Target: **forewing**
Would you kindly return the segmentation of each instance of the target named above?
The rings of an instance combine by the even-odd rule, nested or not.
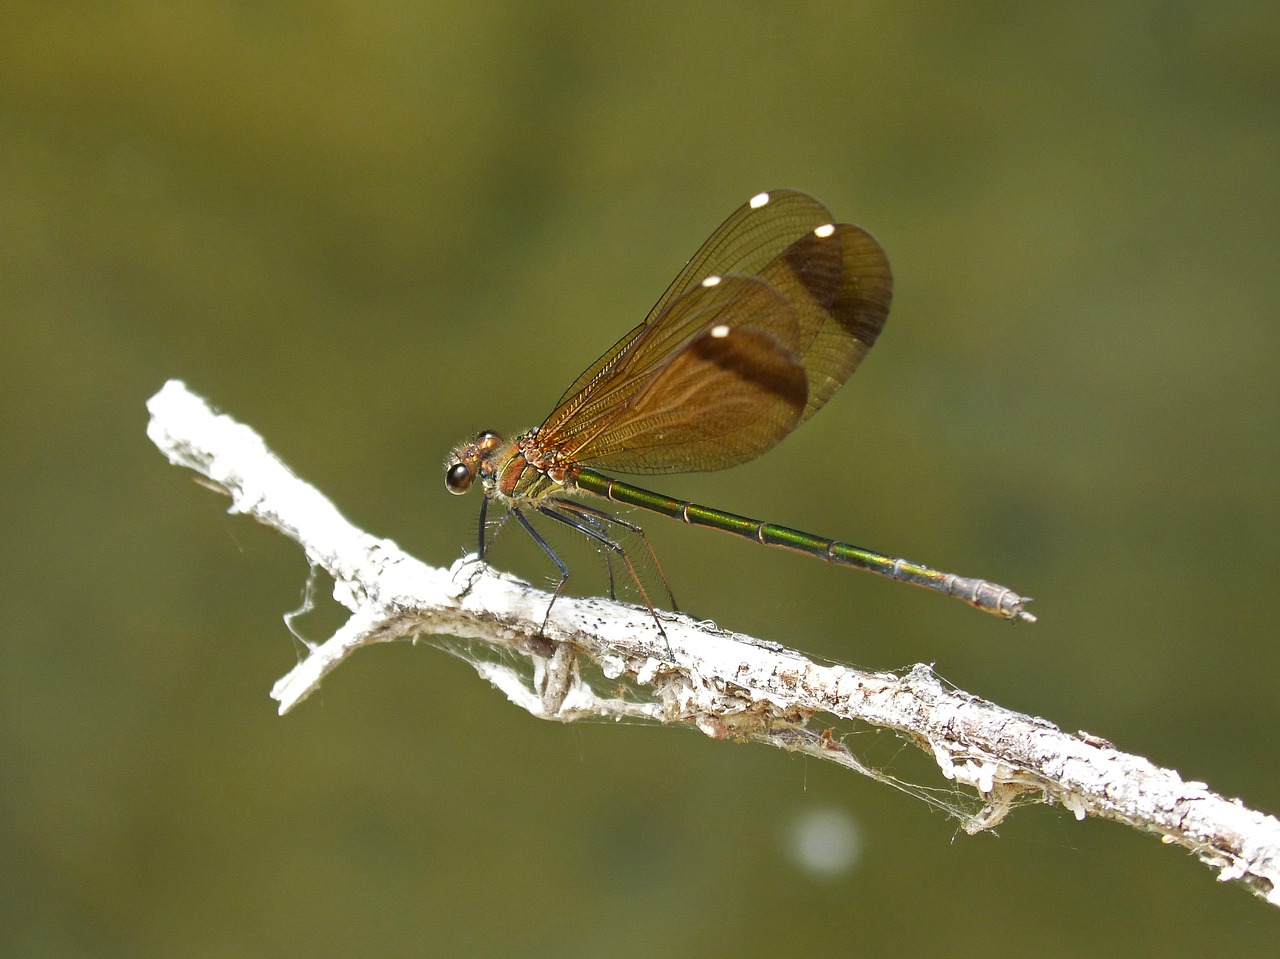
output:
[[[740,207],[706,240],[673,281],[649,313],[646,324],[657,323],[667,307],[687,291],[697,286],[708,275],[757,275],[798,240],[822,225],[835,223],[833,217],[822,203],[805,193],[793,190],[776,190],[758,194]]]
[[[798,423],[807,402],[808,382],[803,368],[785,343],[794,337],[795,313],[770,285],[751,277],[728,277],[711,289],[691,291],[673,305],[673,310],[709,316],[675,349],[655,349],[649,358],[637,351],[637,375],[616,382],[617,397],[607,392],[586,411],[594,415],[574,418],[567,434],[557,431],[549,441],[580,463],[634,472],[667,472],[715,470],[747,461],[775,444]]]
[[[582,373],[563,394],[549,422],[580,393],[590,391],[596,379],[609,377],[614,369],[626,360],[627,352],[646,330],[669,323],[668,311],[682,295],[698,288],[706,277],[736,274],[755,275],[798,239],[820,225],[834,222],[827,208],[808,194],[793,190],[777,190],[758,194],[738,209],[716,229],[687,263],[650,311],[644,322],[632,330]]]
[[[875,239],[856,226],[833,223],[825,206],[797,191],[776,191],[756,196],[721,225],[683,269],[641,325],[632,330],[579,377],[541,427],[540,439],[575,460],[635,472],[670,472],[724,468],[756,457],[817,411],[854,370],[882,330],[891,301],[892,281],[887,259]]]

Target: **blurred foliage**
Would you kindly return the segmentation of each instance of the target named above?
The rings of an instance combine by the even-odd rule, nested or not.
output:
[[[654,730],[537,725],[440,652],[399,646],[357,656],[293,716],[277,720],[266,692],[297,655],[279,616],[295,606],[307,572],[297,549],[243,520],[162,460],[144,438],[145,398],[174,376],[249,423],[358,523],[444,565],[472,544],[475,505],[445,495],[440,466],[451,444],[479,429],[533,426],[577,373],[638,319],[718,221],[756,190],[795,185],[877,234],[894,262],[898,296],[885,337],[842,395],[774,453],[725,475],[673,478],[662,490],[1007,583],[1037,597],[1038,626],[1012,630],[936,597],[669,523],[648,524],[679,597],[695,613],[835,659],[883,669],[926,660],[965,689],[1113,740],[1263,809],[1280,810],[1276,757],[1280,527],[1277,348],[1280,344],[1280,10],[1272,3],[647,5],[231,2],[10,3],[0,10],[0,284],[4,536],[0,949],[5,955],[667,955],[820,953],[986,955],[997,940],[1045,955],[1276,955],[1276,917],[1180,854],[1122,828],[1032,808],[994,837],[967,838],[917,800],[787,757]],[[782,845],[799,814],[831,807],[855,818],[863,848],[856,870],[835,878],[804,874]],[[535,579],[550,573],[525,553],[512,568]]]

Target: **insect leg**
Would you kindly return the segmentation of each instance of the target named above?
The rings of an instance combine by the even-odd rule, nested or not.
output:
[[[536,507],[539,512],[548,517],[577,530],[609,550],[623,561],[633,581],[636,585],[662,636],[666,640],[666,634],[653,605],[624,547],[599,529],[601,515],[592,510],[588,510],[589,518],[577,512],[582,504],[561,502],[555,507],[543,505]]]
[[[479,559],[483,561],[485,557],[486,547],[486,519],[489,502],[489,498],[484,496],[480,505],[478,527],[478,546],[477,555]]]
[[[510,507],[496,523],[491,533],[486,530],[486,515],[490,500],[486,498],[482,501],[479,519],[479,550],[478,555],[481,560],[485,560],[489,548],[496,540],[500,532],[509,518],[512,511]]]
[[[590,537],[599,543],[602,538],[608,538],[605,525],[598,516],[588,515],[583,515],[576,518],[587,525],[598,535]],[[613,549],[603,549],[603,553],[609,580],[609,593],[610,599],[617,601],[613,561],[614,553]],[[572,504],[564,503],[561,511],[573,514]],[[586,532],[575,524],[574,528]]]
[[[560,595],[570,576],[570,570],[550,545],[536,530],[522,512],[517,508],[511,507],[506,515],[515,515],[517,520],[544,552],[554,562],[560,573],[560,578],[553,592],[552,599],[547,608],[541,630],[544,636],[551,609],[555,601]],[[539,511],[543,511],[543,507],[539,507]]]
[[[613,514],[586,504],[574,502],[570,503],[560,503],[561,507],[581,514],[589,514],[603,523],[614,523],[639,537],[650,557],[666,591],[673,610],[678,612],[679,608],[656,553],[642,527]]]

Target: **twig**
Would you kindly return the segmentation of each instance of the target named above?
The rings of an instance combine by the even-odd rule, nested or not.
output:
[[[333,577],[335,599],[353,612],[347,622],[277,683],[271,692],[283,714],[305,699],[340,662],[366,644],[427,636],[457,637],[443,643],[519,706],[538,718],[569,722],[588,717],[691,724],[712,738],[757,741],[832,761],[887,782],[893,778],[858,759],[827,725],[855,723],[895,732],[932,757],[946,778],[977,791],[982,807],[968,816],[945,804],[970,833],[992,828],[1021,802],[1059,802],[1081,819],[1088,815],[1120,821],[1190,849],[1225,881],[1239,881],[1274,905],[1280,906],[1280,822],[1095,737],[1067,734],[1043,719],[1021,715],[942,684],[925,664],[896,675],[823,664],[771,643],[713,629],[682,616],[663,614],[664,641],[647,610],[598,599],[557,599],[543,628],[549,595],[465,557],[448,570],[430,567],[407,555],[392,541],[371,536],[349,524],[322,494],[290,472],[251,429],[213,411],[179,381],[171,381],[147,403],[151,416],[147,433],[171,462],[193,469],[232,497],[231,511],[245,513],[299,542],[311,563]]]

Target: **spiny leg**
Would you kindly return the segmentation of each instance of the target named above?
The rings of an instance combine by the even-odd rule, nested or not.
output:
[[[588,515],[604,524],[613,523],[625,529],[639,537],[650,557],[668,595],[673,611],[679,612],[679,607],[657,555],[651,544],[643,527],[608,512],[586,504],[575,502],[561,502],[560,508],[579,513],[585,521]],[[640,587],[638,580],[636,585]]]
[[[609,583],[609,595],[611,600],[617,601],[616,586],[613,563],[613,550],[604,549],[603,554],[606,565]],[[589,515],[580,515],[579,519],[588,525],[601,537],[607,537],[605,524],[597,517]],[[567,512],[573,512],[571,507]]]
[[[574,671],[574,653],[571,645],[564,643],[549,643],[552,648],[546,660],[544,679],[539,691],[543,706],[549,716],[558,714],[572,684]],[[569,579],[569,569],[550,545],[537,531],[518,508],[510,506],[497,525],[499,529],[513,513],[521,525],[558,568],[560,577],[547,608],[539,631],[545,642],[547,625],[552,607]]]
[[[487,509],[490,501],[488,497],[482,499],[478,517],[478,534],[476,558],[477,563],[463,592],[468,593],[474,585],[477,577],[481,574],[486,563],[485,557],[486,553],[486,519]],[[506,518],[505,513],[499,524],[499,529]]]
[[[624,563],[655,623],[670,651],[667,635],[628,554],[623,546],[595,528],[593,523],[581,516],[569,515],[552,506],[541,505],[535,508],[544,515],[581,532],[618,556]],[[563,502],[557,505],[562,509],[568,506],[570,514],[575,509],[581,508],[581,504],[567,504]]]
[[[481,502],[479,517],[478,557],[481,561],[485,560],[488,548],[495,540],[511,514],[512,510],[509,508],[496,523],[491,535],[486,535],[487,510],[491,500],[486,496]]]
[[[481,501],[478,520],[478,541],[477,556],[483,562],[486,550],[486,523],[487,511],[489,503],[489,496],[484,496]]]
[[[551,610],[555,601],[559,597],[569,578],[570,574],[569,569],[550,545],[536,530],[520,510],[514,506],[509,508],[507,516],[515,515],[516,519],[556,566],[561,574],[559,581],[554,589],[551,601],[548,605],[540,631],[544,637]]]

